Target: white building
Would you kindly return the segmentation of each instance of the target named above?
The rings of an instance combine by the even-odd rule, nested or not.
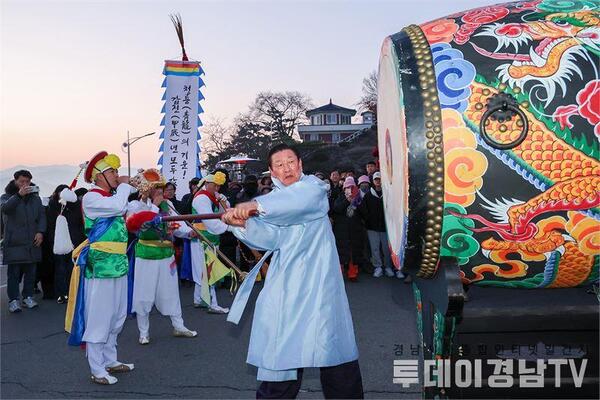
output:
[[[358,124],[352,124],[351,118],[356,114],[356,110],[346,108],[333,104],[330,98],[330,103],[320,107],[307,111],[306,115],[309,119],[310,125],[298,125],[298,132],[301,139],[305,142],[314,142],[318,141],[326,143],[336,143],[353,134],[358,131],[369,128],[373,125],[373,113],[366,111],[361,114],[362,118],[362,123]]]

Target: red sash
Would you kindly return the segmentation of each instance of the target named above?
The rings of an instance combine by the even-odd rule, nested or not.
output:
[[[201,195],[206,195],[216,207],[219,207],[219,203],[215,196],[212,193],[205,190],[200,190],[202,191],[198,191],[194,196],[195,197],[197,197]]]

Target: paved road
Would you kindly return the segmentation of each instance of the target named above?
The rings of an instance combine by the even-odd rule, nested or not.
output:
[[[154,313],[151,319],[151,344],[143,347],[137,344],[137,328],[134,320],[127,320],[123,331],[119,338],[119,357],[121,361],[134,362],[136,367],[132,373],[119,376],[119,384],[107,387],[89,383],[89,369],[82,350],[67,346],[63,326],[64,306],[48,300],[41,301],[40,307],[13,315],[7,312],[6,287],[0,289],[1,302],[1,395],[3,399],[20,398],[254,398],[256,386],[256,369],[245,364],[252,311],[251,307],[238,327],[227,323],[223,315],[210,315],[191,306],[192,290],[187,288],[181,290],[184,319],[188,327],[200,331],[200,337],[193,339],[172,338],[169,320]],[[417,342],[414,317],[414,303],[410,287],[395,279],[385,278],[377,279],[361,274],[361,282],[346,284],[356,332],[366,398],[420,398],[418,388],[405,389],[392,383],[393,359],[402,358],[394,355],[394,345],[403,344],[405,349]],[[305,372],[300,398],[323,398],[317,369],[310,369]],[[228,305],[232,298],[224,288],[218,293],[223,304]],[[5,284],[5,268],[1,268],[1,283]],[[257,283],[253,296],[257,295],[261,285]]]

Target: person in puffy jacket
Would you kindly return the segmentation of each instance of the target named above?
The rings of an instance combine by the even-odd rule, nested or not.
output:
[[[33,299],[36,271],[36,264],[42,260],[42,251],[41,247],[46,229],[46,219],[44,207],[38,194],[40,189],[31,183],[32,175],[28,170],[19,170],[14,173],[14,179],[5,187],[5,192],[0,198],[0,206],[3,224],[3,239],[2,243],[3,263],[7,265],[7,294],[9,298],[9,311],[14,313],[22,310],[19,301],[19,283],[23,275],[23,296],[22,305],[30,309],[36,307],[37,303]]]
[[[363,266],[366,262],[364,255],[363,246],[365,242],[365,231],[360,217],[356,210],[356,205],[360,197],[358,189],[352,177],[347,177],[344,182],[343,191],[336,199],[333,204],[333,229],[341,267],[342,271],[347,268],[347,275],[349,280],[354,281],[358,280],[359,266]]]

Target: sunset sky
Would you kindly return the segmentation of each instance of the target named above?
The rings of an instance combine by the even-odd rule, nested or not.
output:
[[[133,137],[160,130],[163,60],[180,58],[180,48],[168,14],[179,11],[183,20],[187,52],[190,58],[201,61],[206,72],[202,121],[218,117],[229,121],[245,109],[258,92],[268,90],[278,91],[297,90],[309,95],[318,106],[332,99],[339,105],[353,107],[360,97],[362,79],[377,67],[380,46],[385,37],[412,23],[420,23],[466,9],[498,2],[488,0],[348,1],[52,1],[1,0],[0,6],[0,170],[17,165],[79,164],[101,149],[123,155],[120,148],[128,129]],[[132,149],[132,164],[148,167],[155,166],[158,156],[158,135],[137,142]]]

